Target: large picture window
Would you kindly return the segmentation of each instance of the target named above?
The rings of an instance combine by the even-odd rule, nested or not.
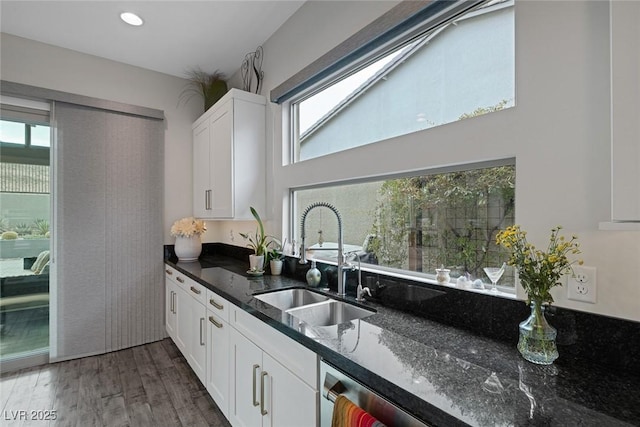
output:
[[[500,266],[507,257],[494,242],[497,232],[514,223],[515,190],[515,166],[507,165],[435,174],[427,174],[363,183],[299,190],[292,192],[295,203],[295,235],[299,235],[299,220],[305,208],[313,202],[322,201],[332,204],[341,212],[345,249],[359,256],[362,262],[390,269],[435,275],[435,269],[443,265],[451,270],[454,278],[464,274],[486,281],[482,267]],[[335,259],[336,252],[312,250],[319,247],[329,248],[337,245],[338,232],[335,217],[329,210],[322,208],[311,211],[306,219],[306,234],[310,255],[318,259]],[[514,286],[508,271],[500,283]]]
[[[455,15],[443,18],[427,17],[402,36],[359,55],[355,52],[349,57],[350,63],[334,70],[330,77],[310,78],[309,86],[299,85],[296,93],[274,97],[287,105],[289,131],[283,149],[292,155],[277,171],[289,190],[291,207],[286,237],[300,243],[300,217],[311,203],[324,202],[334,205],[341,212],[345,251],[357,257],[366,269],[382,273],[433,281],[437,269],[443,266],[449,269],[454,280],[462,275],[488,283],[483,267],[500,267],[507,257],[495,243],[495,234],[514,223],[515,197],[515,160],[507,153],[491,152],[490,134],[473,132],[479,122],[475,117],[490,114],[515,106],[514,1],[491,0]],[[338,228],[334,215],[325,208],[311,210],[306,218],[305,241],[309,257],[333,261],[337,258]],[[508,268],[499,283],[502,290],[515,293],[513,271]],[[444,124],[456,129],[452,134],[436,128]],[[435,5],[455,4],[436,1]],[[455,151],[467,146],[469,151]],[[364,29],[356,38],[368,33]]]
[[[441,125],[515,105],[514,25],[513,2],[495,1],[481,8],[398,47],[380,58],[374,59],[365,66],[350,73],[344,73],[332,83],[291,102],[294,162],[306,160]]]

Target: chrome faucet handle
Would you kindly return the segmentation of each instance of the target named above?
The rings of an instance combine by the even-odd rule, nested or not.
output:
[[[353,271],[357,270],[357,266],[353,263],[349,261],[345,261],[342,265],[344,270]]]
[[[359,269],[360,261],[355,251],[351,251],[353,252],[348,252],[344,254],[344,259],[343,266],[351,271],[356,271],[354,270]],[[355,263],[351,262],[357,260],[358,261],[358,265],[357,267]]]
[[[356,301],[361,301],[359,302],[366,301],[366,300],[364,296],[365,293],[369,295],[370,297],[372,296],[369,288],[364,286],[364,289],[360,283],[357,288],[357,294]]]

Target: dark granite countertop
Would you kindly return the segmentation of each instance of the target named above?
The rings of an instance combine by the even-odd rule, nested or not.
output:
[[[636,377],[619,374],[591,366],[537,366],[522,359],[514,346],[367,301],[364,305],[377,311],[375,315],[334,326],[301,328],[291,316],[255,298],[256,293],[290,287],[305,287],[305,283],[281,276],[246,277],[247,263],[223,256],[206,256],[196,263],[165,262],[318,354],[324,359],[409,412],[433,425],[522,426],[611,426],[640,425],[640,394]],[[349,302],[355,303],[354,297],[346,297]]]

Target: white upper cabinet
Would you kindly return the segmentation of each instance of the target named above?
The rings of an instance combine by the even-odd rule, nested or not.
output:
[[[265,205],[266,154],[265,145],[265,112],[266,98],[236,89],[232,89],[193,124],[193,212],[196,217],[206,219],[237,219],[244,220],[253,219],[249,208],[253,205],[259,212],[264,211]]]
[[[611,114],[612,144],[612,221],[617,222],[640,222],[640,46],[640,2],[631,1],[611,0],[610,4],[611,54],[611,93],[612,97]]]

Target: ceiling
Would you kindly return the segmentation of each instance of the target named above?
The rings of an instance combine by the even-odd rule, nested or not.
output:
[[[240,66],[245,55],[263,43],[303,4],[304,0],[219,1],[215,0],[187,1],[162,1],[158,0],[136,1],[12,1],[0,0],[0,28],[2,32],[168,74],[183,77],[190,70],[199,68],[207,72],[219,71],[230,77]],[[144,25],[136,27],[125,24],[118,15],[125,11],[135,12],[144,20]]]

